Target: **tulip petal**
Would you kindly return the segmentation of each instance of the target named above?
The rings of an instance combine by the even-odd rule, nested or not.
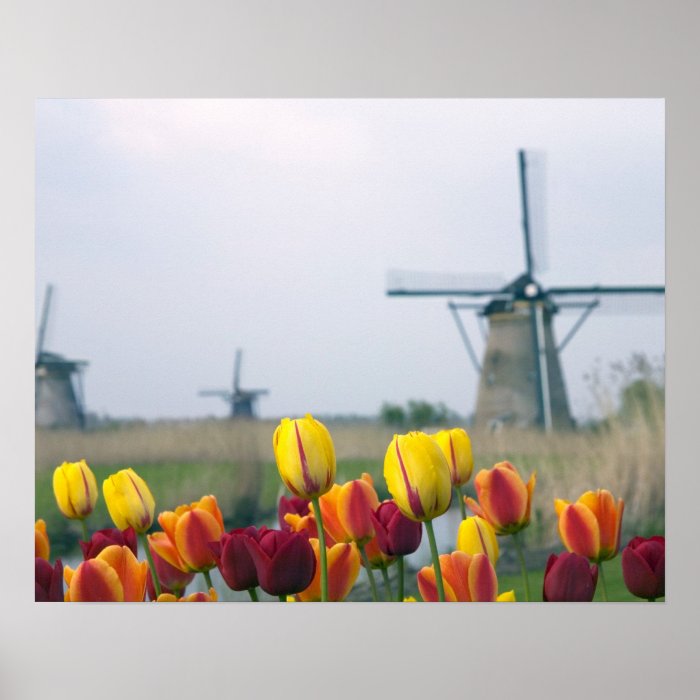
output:
[[[627,547],[622,551],[622,562],[623,576],[625,584],[630,591],[634,595],[641,598],[657,598],[657,577],[647,561],[634,549]]]
[[[488,557],[484,554],[475,554],[472,558],[468,572],[468,583],[470,596],[473,601],[478,602],[492,602],[496,600],[498,584],[495,571]]]
[[[424,567],[417,573],[417,582],[420,594],[425,602],[439,602],[438,592],[435,573],[433,566],[428,567]],[[443,586],[446,602],[457,602],[457,597],[449,582],[446,582],[443,575]]]
[[[593,561],[597,560],[600,552],[600,533],[597,519],[591,510],[583,504],[575,503],[565,507],[559,518],[559,532],[563,543],[569,551],[583,556]]]
[[[210,512],[195,507],[192,511],[185,512],[178,520],[175,529],[175,544],[180,555],[189,568],[194,571],[203,571],[213,568],[216,564],[215,558],[208,546],[209,541],[219,540],[223,533],[223,529],[217,520]]]
[[[68,592],[70,601],[75,602],[124,602],[124,596],[123,587],[116,571],[105,561],[96,558],[83,561],[72,575]]]
[[[139,562],[130,549],[126,546],[110,545],[101,551],[97,559],[105,562],[115,570],[122,585],[123,593],[123,600],[127,602],[143,602],[145,594],[147,570],[148,566],[146,562]]]

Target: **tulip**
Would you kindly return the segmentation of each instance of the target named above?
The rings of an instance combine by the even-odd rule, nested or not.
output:
[[[180,594],[194,579],[195,572],[190,571],[187,565],[182,559],[175,545],[165,532],[156,532],[147,536],[148,545],[162,592],[172,592]],[[152,575],[150,571],[147,581],[149,596],[152,600],[158,597]]]
[[[292,528],[285,518],[286,514],[292,514],[301,517],[307,516],[309,512],[309,508],[310,500],[294,496],[290,498],[281,495],[278,505],[278,519],[281,530],[292,531]]]
[[[495,602],[516,602],[516,598],[514,590],[510,590],[498,595]]]
[[[35,522],[35,557],[43,559],[48,562],[50,553],[50,542],[47,533],[45,520],[40,519]]]
[[[119,530],[125,530],[129,527],[133,527],[136,532],[140,534],[145,533],[150,527],[153,521],[155,506],[155,501],[145,481],[131,468],[127,468],[109,476],[103,483],[103,492],[110,516]]]
[[[559,532],[563,543],[569,551],[586,557],[593,562],[599,563],[615,557],[619,549],[624,502],[621,498],[616,505],[614,497],[608,490],[599,489],[595,492],[591,491],[585,492],[574,504],[561,499],[555,499],[555,509],[559,519]]]
[[[53,475],[53,488],[56,501],[59,509],[66,518],[82,520],[88,516],[94,509],[98,496],[97,483],[94,475],[85,461],[84,459],[78,462],[65,462],[56,468]]]
[[[137,557],[137,540],[135,531],[131,526],[123,531],[116,528],[110,528],[99,530],[93,533],[89,541],[83,541],[79,542],[83,555],[83,559],[88,559],[95,558],[102,550],[111,545],[127,546]]]
[[[590,565],[586,557],[569,552],[558,555],[552,553],[548,559],[545,570],[543,588],[543,601],[548,602],[591,602],[594,596],[598,577],[598,568],[595,564]]]
[[[338,518],[342,526],[348,534],[351,540],[362,546],[371,540],[375,535],[375,530],[372,521],[372,514],[379,506],[379,500],[373,485],[372,477],[367,473],[363,473],[361,478],[350,481],[341,486],[338,494],[337,509]]]
[[[210,587],[208,593],[202,592],[195,592],[185,597],[178,597],[171,593],[164,593],[157,597],[157,602],[218,602],[218,597],[214,588]]]
[[[53,568],[46,559],[39,557],[35,557],[35,602],[63,602],[64,598],[63,583],[63,566],[61,560],[57,559]]]
[[[625,585],[633,595],[652,601],[665,595],[665,538],[661,536],[654,536],[647,539],[640,537],[633,538],[622,552],[622,568]]]
[[[472,556],[460,551],[455,551],[450,554],[440,555],[439,561],[444,583],[445,599],[450,602],[484,602],[495,601],[497,597],[497,578],[493,566],[486,555],[479,553]],[[427,602],[436,602],[439,598],[434,567],[425,566],[419,571],[417,577],[418,587],[423,600]]]
[[[448,462],[452,484],[459,500],[462,519],[466,518],[465,505],[461,496],[461,486],[467,483],[471,476],[474,462],[472,452],[471,441],[466,431],[461,428],[455,428],[448,430],[443,430],[431,436],[438,443]]]
[[[493,565],[495,566],[499,556],[499,549],[495,531],[488,521],[478,516],[472,516],[462,520],[459,526],[457,536],[456,549],[471,555],[481,553],[486,554]]]
[[[250,537],[243,540],[255,565],[260,587],[271,595],[284,596],[298,593],[308,587],[314,576],[316,569],[316,557],[307,537],[303,534],[278,530],[265,530],[257,539]]]
[[[290,491],[299,497],[307,499],[317,498],[327,492],[331,487],[335,478],[336,464],[334,448],[330,434],[324,425],[308,414],[303,418],[292,420],[285,418],[276,429],[273,438],[273,447],[276,461],[280,476]]]
[[[111,545],[103,550],[94,558],[83,561],[75,570],[65,566],[64,577],[67,584],[66,600],[74,602],[143,602],[145,591],[147,566],[146,562],[139,562],[127,546]]]
[[[235,529],[223,534],[218,542],[210,542],[210,547],[215,556],[218,569],[228,587],[236,591],[247,590],[254,601],[258,598],[255,589],[259,584],[255,564],[245,543],[246,539],[251,538],[256,539],[268,529],[262,527],[260,531],[253,527],[246,528]]]
[[[343,601],[350,592],[359,574],[360,566],[360,556],[359,551],[355,543],[337,543],[327,550],[329,588],[328,601]],[[305,602],[316,602],[322,600],[319,570],[320,566],[316,566],[316,572],[308,586],[298,594],[298,600]],[[320,561],[320,546],[318,538],[309,540],[316,562]]]

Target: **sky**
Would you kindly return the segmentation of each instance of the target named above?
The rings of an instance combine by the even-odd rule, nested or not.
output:
[[[411,399],[441,402],[465,417],[474,410],[478,380],[444,298],[386,297],[387,273],[393,269],[463,275],[466,282],[493,274],[507,283],[525,270],[517,161],[518,148],[535,150],[545,166],[534,195],[541,201],[548,265],[537,277],[546,286],[664,284],[664,100],[494,100],[358,100],[51,100],[36,101],[36,327],[47,283],[55,287],[44,349],[90,362],[83,379],[87,411],[115,417],[184,418],[227,415],[222,399],[198,397],[199,389],[230,388],[235,348],[243,348],[242,387],[270,389],[258,402],[260,416],[377,414],[383,402],[404,403]],[[585,376],[598,363],[605,367],[638,351],[658,359],[664,354],[664,315],[631,306],[610,314],[594,312],[560,356],[573,415],[583,419],[596,411]],[[464,312],[464,322],[479,356],[485,347],[473,312]],[[561,340],[577,317],[565,312],[556,317],[555,334]]]

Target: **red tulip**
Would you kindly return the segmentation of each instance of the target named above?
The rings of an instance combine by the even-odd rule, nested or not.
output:
[[[622,568],[624,581],[629,591],[637,597],[654,600],[665,595],[665,538],[661,536],[654,536],[647,539],[640,537],[633,538],[622,552]]]
[[[566,552],[559,555],[551,554],[546,564],[543,588],[543,601],[548,602],[591,602],[595,592],[598,576],[598,568],[595,564],[590,565],[587,558],[581,555]]]
[[[294,530],[284,517],[288,514],[298,515],[303,517],[309,514],[309,507],[310,500],[296,496],[288,497],[281,495],[278,506],[278,520],[281,529],[287,531]]]
[[[411,520],[403,515],[393,500],[383,501],[371,515],[372,522],[376,533],[378,545],[382,552],[390,556],[402,556],[410,554],[416,551],[420,545],[422,534],[422,523]]]
[[[242,591],[257,587],[259,583],[255,564],[244,541],[250,538],[257,539],[268,530],[264,527],[259,531],[253,526],[245,528],[236,529],[223,534],[219,542],[213,542],[209,545],[216,559],[218,569],[229,588],[236,591]]]
[[[137,540],[135,530],[131,527],[122,531],[116,528],[109,528],[95,531],[88,542],[80,541],[79,543],[85,560],[95,558],[102,550],[111,545],[127,546],[133,553],[136,557],[138,555],[137,548]]]
[[[63,577],[63,566],[61,560],[57,559],[53,567],[44,559],[40,557],[35,557],[35,602],[64,602]]]
[[[316,568],[316,557],[307,536],[299,533],[292,533],[279,530],[268,530],[259,535],[259,540],[249,537],[244,541],[256,568],[259,584],[262,589],[272,595],[289,595],[297,593],[307,588],[313,579]]]

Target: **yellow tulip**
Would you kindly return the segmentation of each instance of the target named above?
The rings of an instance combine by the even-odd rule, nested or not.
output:
[[[446,512],[450,505],[452,488],[449,466],[445,456],[436,441],[423,432],[411,432],[404,435],[395,435],[386,452],[384,464],[384,474],[388,489],[402,513],[413,521],[429,521]]]
[[[514,590],[509,590],[498,595],[496,599],[497,602],[516,602],[516,598]]]
[[[88,516],[93,510],[98,497],[97,483],[94,475],[85,461],[84,459],[78,462],[65,462],[56,468],[53,475],[53,490],[58,507],[64,516],[70,519],[77,519],[81,520]]]
[[[153,521],[155,506],[155,501],[145,481],[131,468],[127,468],[109,476],[103,483],[103,492],[110,516],[118,529],[124,530],[132,526],[137,533],[145,533],[150,527]]]
[[[454,428],[447,430],[443,430],[431,436],[439,445],[447,460],[450,470],[451,479],[454,486],[460,486],[466,484],[471,476],[474,463],[470,438],[466,431],[460,428]]]
[[[458,531],[456,545],[457,549],[471,555],[479,553],[486,554],[493,565],[495,566],[499,556],[499,549],[496,534],[494,529],[485,519],[478,516],[473,516],[467,518],[461,522]]]
[[[47,533],[45,521],[40,519],[35,522],[35,558],[41,558],[49,562],[50,546],[50,542]]]
[[[291,492],[302,498],[311,499],[319,497],[329,491],[334,483],[336,468],[336,461],[333,443],[329,432],[323,424],[308,414],[303,418],[291,420],[287,418],[283,419],[275,431],[273,438],[273,448],[280,477]]]

